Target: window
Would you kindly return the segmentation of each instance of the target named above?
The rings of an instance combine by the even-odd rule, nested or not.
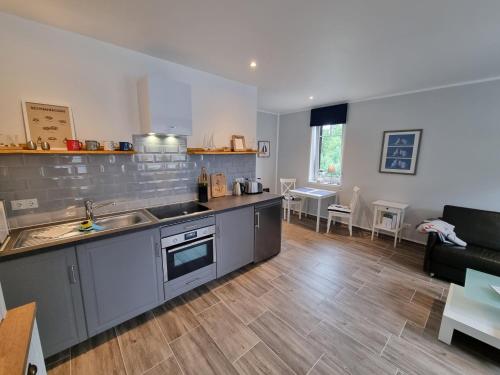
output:
[[[325,184],[341,185],[342,167],[343,144],[344,134],[344,124],[338,124],[336,125],[327,125],[311,127],[312,134],[311,139],[311,148],[310,169],[309,178],[310,182],[315,182]]]

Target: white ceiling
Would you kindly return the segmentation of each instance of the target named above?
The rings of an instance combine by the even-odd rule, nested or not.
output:
[[[500,0],[197,0],[42,0],[34,1],[0,0],[0,10],[89,36],[145,53],[257,86],[259,90],[259,108],[276,112],[287,112],[313,105],[378,96],[500,76]],[[248,65],[254,57],[258,62],[258,70],[251,71]],[[307,98],[314,94],[314,102]]]

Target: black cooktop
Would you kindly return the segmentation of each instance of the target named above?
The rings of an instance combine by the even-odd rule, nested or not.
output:
[[[146,209],[150,212],[150,213],[160,220],[174,218],[199,213],[210,210],[210,209],[194,201],[189,202],[179,203],[174,204],[156,207]]]

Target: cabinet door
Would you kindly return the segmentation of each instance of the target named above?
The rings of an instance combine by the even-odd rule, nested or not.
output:
[[[255,232],[255,256],[254,261],[257,262],[267,259],[277,254],[281,251],[281,233],[282,217],[281,219],[282,205],[281,200],[277,201],[269,202],[255,206],[256,221]]]
[[[77,246],[77,252],[81,275],[82,289],[89,336],[94,335],[142,313],[158,305],[163,299],[162,295],[163,291],[160,279],[162,273],[159,246],[159,229],[132,233]]]
[[[217,252],[217,257],[216,261],[217,267],[217,277],[220,277],[241,267],[252,262],[254,255],[254,207],[251,206],[221,213],[216,215],[217,236],[216,240]]]
[[[79,280],[77,261],[74,247],[69,247],[0,263],[0,279],[3,289],[7,307],[11,308],[35,301],[37,305],[37,319],[43,351],[45,358],[84,340],[87,336]]]

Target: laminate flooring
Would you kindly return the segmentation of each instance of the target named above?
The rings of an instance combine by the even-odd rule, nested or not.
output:
[[[338,224],[327,234],[314,232],[315,221],[308,218],[299,221],[293,216],[291,224],[283,223],[282,253],[268,261],[247,267],[192,291],[48,359],[48,375],[113,374],[137,375],[242,374],[295,374],[299,375],[328,374],[422,374],[500,374],[500,351],[456,332],[451,347],[436,340],[449,284],[429,277],[421,271],[425,247],[404,241],[394,250],[391,238],[382,236],[371,242],[369,232],[356,229],[350,238],[346,227]]]

